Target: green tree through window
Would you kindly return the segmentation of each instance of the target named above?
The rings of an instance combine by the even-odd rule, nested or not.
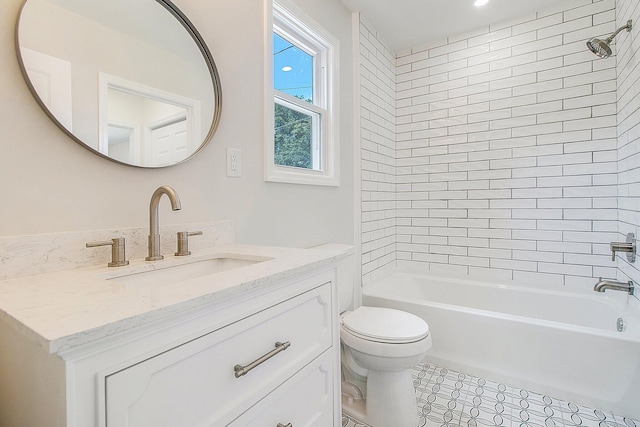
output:
[[[275,147],[274,159],[275,163],[282,166],[286,166],[310,169],[312,166],[312,118],[308,115],[275,103],[275,124],[274,128],[275,132]]]

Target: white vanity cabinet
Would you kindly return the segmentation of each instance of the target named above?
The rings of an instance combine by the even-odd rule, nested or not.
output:
[[[194,340],[110,375],[105,378],[107,427],[215,426],[228,424],[233,418],[268,394],[325,352],[331,357],[332,338],[331,315],[331,283],[323,285]],[[236,377],[234,367],[240,365],[245,366],[264,355],[275,351],[275,343],[282,343],[283,349],[242,376]],[[288,409],[286,403],[283,412]]]
[[[340,425],[340,378],[338,312],[335,263],[325,263],[313,269],[299,269],[264,281],[243,282],[246,289],[237,290],[203,303],[196,299],[168,307],[163,315],[147,318],[143,315],[131,320],[126,329],[108,325],[111,331],[94,340],[84,337],[79,345],[70,345],[52,354],[0,321],[0,346],[12,344],[6,355],[0,354],[0,380],[7,379],[8,384],[0,384],[0,397],[13,396],[16,408],[1,404],[0,427],[202,427],[231,426],[273,427],[284,426],[328,427]],[[160,287],[156,292],[169,292],[168,288]]]

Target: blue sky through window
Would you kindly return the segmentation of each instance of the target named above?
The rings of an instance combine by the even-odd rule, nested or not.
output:
[[[295,46],[275,33],[273,33],[273,38],[274,88],[287,94],[313,102],[313,57]]]

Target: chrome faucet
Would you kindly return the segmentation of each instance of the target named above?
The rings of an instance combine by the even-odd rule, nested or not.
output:
[[[604,292],[608,289],[627,292],[628,294],[633,295],[634,293],[634,286],[633,281],[621,282],[609,279],[604,279],[600,276],[599,280],[594,287],[594,290],[598,292]]]
[[[177,194],[174,189],[168,186],[161,186],[154,191],[150,203],[150,233],[148,237],[148,256],[144,259],[147,261],[154,261],[161,260],[164,258],[161,252],[159,228],[159,216],[158,209],[160,200],[163,195],[167,195],[170,201],[172,210],[175,211],[181,209],[180,201]]]

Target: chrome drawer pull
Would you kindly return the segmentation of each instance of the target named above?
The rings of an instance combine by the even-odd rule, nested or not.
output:
[[[290,347],[290,342],[288,341],[283,343],[281,342],[275,342],[275,349],[266,354],[245,366],[239,365],[234,365],[235,377],[238,378],[245,375],[253,369],[271,358],[281,352],[285,350]]]
[[[292,427],[294,426],[290,423],[289,423],[285,425],[281,423],[278,423],[277,427]]]

